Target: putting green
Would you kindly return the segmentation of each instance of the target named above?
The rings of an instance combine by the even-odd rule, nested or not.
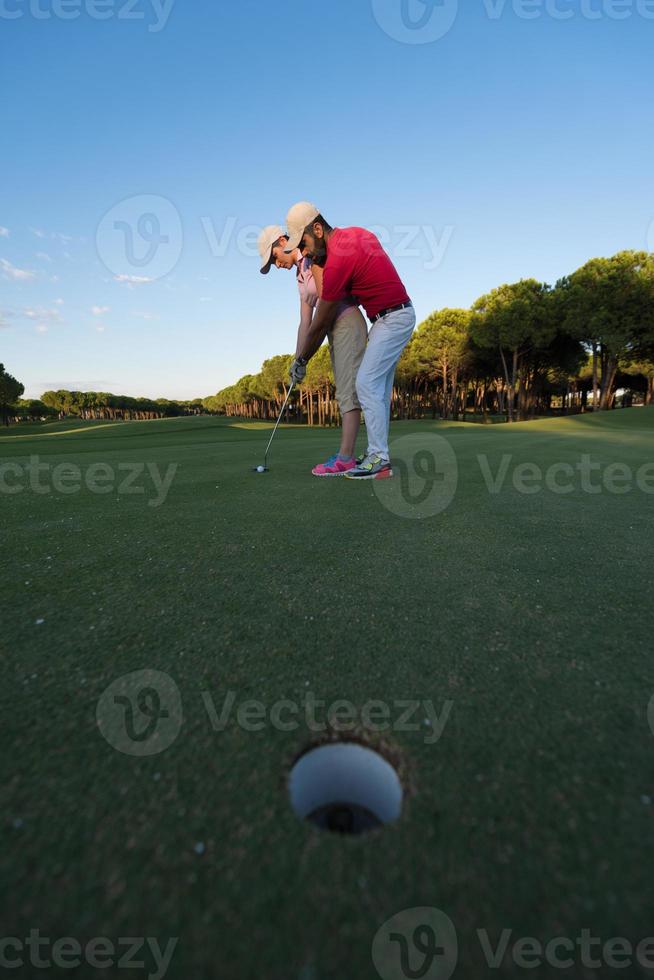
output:
[[[375,484],[311,478],[310,467],[335,450],[335,431],[287,426],[279,429],[267,474],[256,474],[271,427],[208,417],[89,426],[64,423],[0,434],[2,526],[2,711],[6,777],[3,808],[3,936],[91,937],[179,937],[167,977],[285,980],[365,980],[377,977],[370,946],[380,925],[404,908],[432,906],[444,911],[457,927],[460,961],[455,977],[481,978],[488,971],[476,930],[487,930],[495,947],[504,928],[518,937],[577,937],[585,927],[604,940],[620,935],[635,943],[652,933],[650,902],[654,738],[646,716],[654,688],[652,660],[652,557],[654,541],[654,409],[632,409],[589,416],[492,426],[433,422],[395,423],[392,438],[441,436],[454,453],[457,482],[449,504],[433,514],[411,514],[421,494],[407,497],[405,516],[398,516]],[[322,721],[324,708],[344,699],[358,710],[377,700],[395,728],[382,736],[412,788],[401,820],[366,838],[324,834],[296,820],[288,802],[284,773],[309,740],[307,711]],[[149,673],[141,709],[122,676],[143,669]],[[570,972],[543,966],[537,976],[582,976],[578,962]],[[117,747],[121,719],[138,734]],[[526,971],[509,962],[497,976],[524,976]],[[414,700],[421,708],[398,724]]]

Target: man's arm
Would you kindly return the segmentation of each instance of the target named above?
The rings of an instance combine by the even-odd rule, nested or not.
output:
[[[322,299],[301,344],[298,337],[298,344],[297,357],[302,358],[307,361],[314,355],[334,323],[338,312],[339,302],[327,302]]]

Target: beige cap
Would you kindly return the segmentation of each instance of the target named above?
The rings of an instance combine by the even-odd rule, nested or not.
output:
[[[278,240],[286,234],[281,226],[271,225],[264,228],[259,237],[258,242],[258,247],[262,262],[261,273],[266,275],[269,271],[273,260],[272,253],[272,248]]]
[[[287,222],[289,241],[284,251],[290,253],[299,246],[306,228],[309,225],[319,217],[320,212],[313,204],[306,202],[299,202],[292,207],[288,213],[287,218]]]

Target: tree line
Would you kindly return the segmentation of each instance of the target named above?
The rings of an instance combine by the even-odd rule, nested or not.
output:
[[[63,389],[44,392],[41,399],[23,399],[24,386],[8,373],[0,363],[0,416],[5,425],[13,422],[59,419],[71,416],[86,420],[102,419],[121,420],[143,420],[206,413],[200,398],[189,401],[183,401],[160,398],[155,400],[94,391],[82,392]]]
[[[202,400],[182,401],[161,398],[154,400],[142,397],[134,397],[103,392],[87,392],[62,390],[46,391],[42,396],[41,400],[47,408],[52,409],[59,417],[77,416],[85,420],[100,419],[123,420],[143,420],[203,413]]]
[[[595,258],[553,286],[530,279],[503,285],[476,300],[469,309],[440,309],[420,324],[398,363],[391,411],[398,418],[434,417],[521,420],[554,412],[602,411],[615,407],[617,389],[625,389],[623,405],[637,399],[648,405],[654,401],[654,253],[626,250],[610,258]],[[279,355],[265,361],[258,375],[248,375],[202,402],[207,410],[227,415],[268,419],[277,414],[288,391],[288,371],[293,355]],[[291,416],[309,424],[337,424],[338,414],[328,348],[324,345],[309,363],[307,375],[291,405]]]

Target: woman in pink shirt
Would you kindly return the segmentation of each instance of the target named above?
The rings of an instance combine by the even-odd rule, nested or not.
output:
[[[361,407],[356,390],[356,377],[366,349],[367,329],[364,318],[354,298],[350,298],[341,303],[333,326],[328,335],[329,346],[336,387],[336,397],[343,421],[340,451],[312,469],[313,475],[327,477],[343,475],[356,466],[355,446],[360,424]],[[281,227],[272,225],[265,228],[259,239],[259,249],[262,261],[261,273],[266,275],[273,264],[277,269],[296,270],[296,279],[300,296],[300,321],[295,356],[303,345],[319,301],[319,285],[315,279],[323,272],[297,249],[289,255],[284,253],[289,239]]]

